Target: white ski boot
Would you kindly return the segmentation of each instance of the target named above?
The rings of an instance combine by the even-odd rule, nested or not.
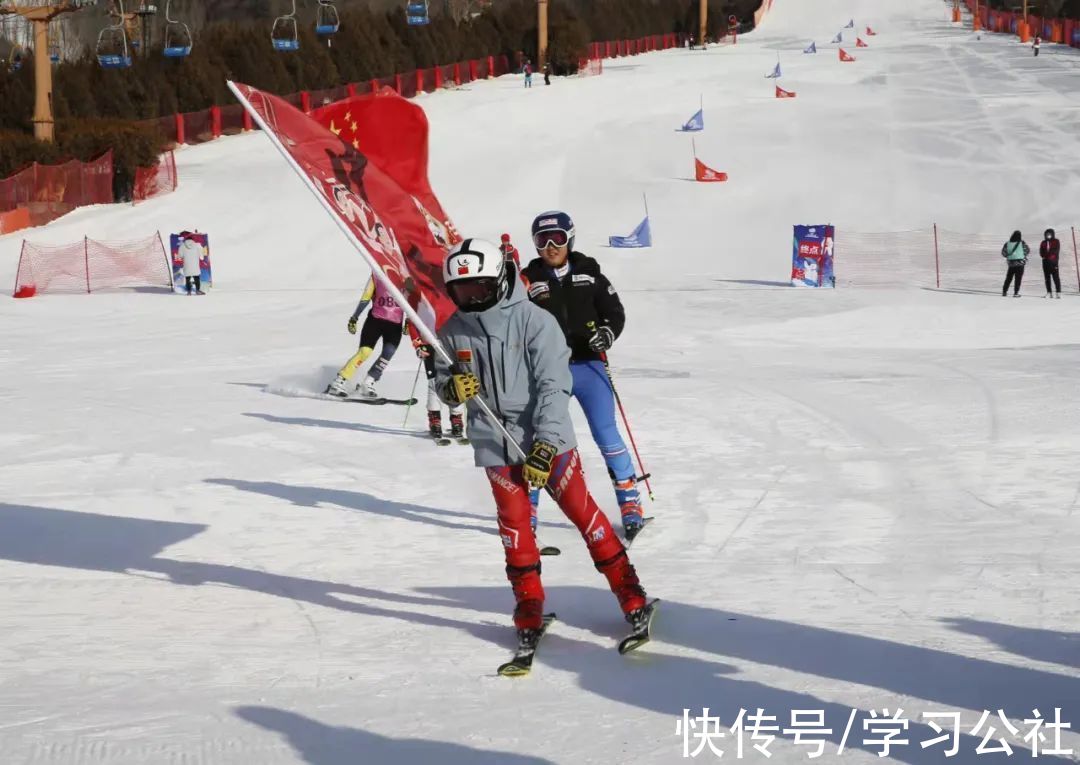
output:
[[[325,394],[343,398],[348,397],[347,386],[348,382],[345,378],[338,374],[333,381],[329,384],[324,392]]]
[[[366,398],[377,398],[378,396],[375,386],[375,381],[369,374],[357,388],[360,396]]]

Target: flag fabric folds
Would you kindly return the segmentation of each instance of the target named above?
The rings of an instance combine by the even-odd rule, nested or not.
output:
[[[609,236],[609,245],[614,248],[635,248],[652,247],[652,241],[650,224],[648,214],[629,236]]]
[[[683,132],[693,132],[702,131],[704,127],[703,109],[699,109],[679,130]]]
[[[277,146],[307,185],[376,271],[398,290],[431,329],[438,328],[456,309],[447,294],[441,275],[445,252],[460,238],[431,189],[427,176],[428,123],[422,109],[386,89],[378,94],[361,96],[326,106],[309,116],[279,97],[239,83],[229,83],[250,113],[261,121],[270,140]],[[417,290],[407,290],[406,279],[411,279]]]
[[[695,157],[695,179],[700,182],[723,182],[728,180],[727,173],[716,171],[706,165]]]

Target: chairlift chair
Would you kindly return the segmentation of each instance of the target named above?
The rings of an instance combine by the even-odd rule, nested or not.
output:
[[[191,53],[193,40],[190,29],[186,23],[173,19],[170,14],[171,0],[166,4],[166,21],[163,52],[165,57],[172,58],[185,58]]]
[[[296,2],[293,0],[291,12],[275,19],[272,29],[272,42],[275,50],[282,52],[294,52],[300,48],[296,15]]]
[[[60,62],[62,45],[60,43],[62,28],[58,26],[60,21],[54,21],[49,24],[48,33],[48,51],[50,62],[55,64]]]
[[[315,30],[317,35],[324,36],[330,36],[334,34],[339,30],[340,22],[337,10],[332,0],[319,0],[317,9],[316,24]]]
[[[122,0],[116,0],[117,11],[110,10],[110,15],[116,17],[117,23],[106,26],[99,34],[96,46],[96,53],[99,64],[102,68],[108,69],[129,68],[132,64],[132,57],[125,25],[126,18],[124,12]]]
[[[27,53],[22,45],[15,43],[10,50],[8,58],[8,68],[10,72],[15,72],[20,70],[26,57]]]
[[[406,6],[406,12],[407,22],[410,26],[427,25],[430,21],[427,0],[409,0]]]
[[[126,33],[122,24],[109,26],[101,30],[97,41],[96,52],[99,65],[103,68],[108,69],[129,68],[132,64],[132,58],[127,39]]]

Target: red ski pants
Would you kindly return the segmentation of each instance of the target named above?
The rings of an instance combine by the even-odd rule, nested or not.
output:
[[[548,489],[566,516],[579,530],[598,570],[604,574],[624,613],[628,613],[645,605],[645,594],[623,545],[586,486],[579,455],[575,448],[555,458],[548,484]],[[507,575],[517,600],[514,617],[517,628],[539,628],[542,623],[544,595],[540,572],[540,555],[530,524],[529,486],[522,476],[522,466],[517,465],[486,468],[498,510],[498,525],[505,551]]]

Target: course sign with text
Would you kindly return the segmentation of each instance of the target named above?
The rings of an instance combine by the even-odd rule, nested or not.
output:
[[[791,279],[793,286],[817,287],[826,286],[835,286],[833,270],[834,227],[830,225],[820,225],[814,226],[794,225],[792,270]]]

